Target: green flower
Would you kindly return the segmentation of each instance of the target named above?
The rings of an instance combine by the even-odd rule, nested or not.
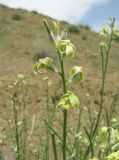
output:
[[[70,71],[70,77],[68,81],[68,83],[80,83],[84,78],[84,76],[82,68],[83,67],[75,66],[71,68]]]
[[[70,92],[69,92],[65,94],[61,97],[59,104],[57,106],[61,107],[62,108],[67,110],[68,109],[72,107],[73,108],[77,108],[79,105],[79,101],[77,97],[74,93]]]
[[[109,27],[106,25],[107,26],[103,26],[103,28],[101,30],[100,35],[104,37],[109,35],[110,33]]]
[[[51,58],[47,57],[46,58],[40,59],[39,58],[39,62],[37,62],[34,66],[34,71],[37,75],[37,73],[41,73],[44,69],[51,71],[56,72],[56,69],[54,65],[53,64],[53,60]]]
[[[59,40],[56,45],[57,49],[57,51],[63,56],[61,57],[66,56],[70,58],[74,57],[74,55],[76,50],[74,46],[70,41],[71,40]]]

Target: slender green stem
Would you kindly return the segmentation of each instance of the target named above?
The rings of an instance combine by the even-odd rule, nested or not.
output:
[[[17,122],[18,124],[18,119],[17,110],[15,105],[16,103],[13,97],[13,104],[14,118],[15,129],[15,133],[16,147],[16,160],[20,160],[20,152],[19,139],[18,127]]]
[[[4,160],[4,158],[2,154],[2,149],[1,148],[2,148],[0,144],[0,159],[0,160]]]
[[[105,53],[106,55],[106,59],[104,59],[104,55],[102,47],[101,48],[101,55],[102,61],[101,59],[102,65],[102,81],[101,94],[100,107],[97,119],[93,130],[90,136],[93,144],[94,145],[96,135],[99,125],[101,116],[104,103],[105,86],[105,82],[107,69],[108,62],[110,49],[111,48],[112,40],[112,32],[111,30],[111,34],[108,46],[107,52]],[[90,145],[89,145],[84,155],[84,160],[86,160],[89,154],[91,147]]]
[[[91,148],[91,158],[93,158],[94,154],[94,150],[92,140],[90,134],[89,134],[87,129],[86,128],[85,126],[84,129],[89,140]]]
[[[63,86],[64,94],[67,93],[67,88],[65,78],[64,67],[64,63],[62,59],[61,61],[61,74]]]
[[[55,134],[53,133],[51,133],[52,141],[53,148],[54,154],[54,159],[57,160],[58,160],[57,154],[56,143],[55,138]]]
[[[113,100],[110,107],[109,119],[107,127],[108,126],[110,126],[112,118],[113,118],[114,110],[115,110],[116,102],[117,102],[119,93],[116,93],[113,98]]]
[[[100,109],[98,115],[98,116],[95,127],[93,131],[93,136],[94,136],[97,130],[99,123],[102,111],[104,99],[104,95],[105,83],[105,79],[104,68],[103,68],[102,69],[102,81],[101,94],[101,98]],[[102,55],[102,67],[103,67],[103,63],[104,63],[103,60],[104,60]],[[102,52],[102,54],[103,54],[103,53]]]
[[[52,127],[45,119],[44,121],[45,123],[49,128],[59,139],[62,143],[62,147],[63,145],[63,140],[61,136],[60,138],[60,136]],[[72,153],[68,146],[66,144],[66,148],[70,155]]]
[[[28,160],[28,138],[27,140],[28,134],[28,121],[27,110],[25,98],[26,98],[26,89],[24,85],[22,83],[22,95],[23,93],[22,97],[22,101],[23,105],[22,103],[23,107],[23,118],[24,116],[23,121],[23,127],[22,125],[23,129],[23,143],[22,148],[23,156],[24,160]]]
[[[64,109],[63,112],[64,116],[63,127],[63,160],[66,160],[66,144],[67,130],[67,110]],[[63,60],[59,61],[61,62],[61,74],[63,86],[64,94],[67,93],[67,88],[65,79],[64,66]]]
[[[111,125],[111,121],[113,117],[114,110],[116,105],[118,93],[117,92],[113,99],[112,104],[111,103],[109,114],[107,113],[108,114],[107,123],[107,127],[110,127]],[[109,128],[108,133],[108,146],[106,150],[105,155],[107,156],[110,151],[111,153],[111,143],[110,145],[111,137],[111,131]]]
[[[108,60],[109,56],[109,53],[112,41],[112,33],[111,35],[108,48],[106,55],[106,60],[104,65],[104,59],[103,54],[104,54],[101,48],[102,62],[102,82],[101,95],[101,99],[100,108],[98,116],[95,127],[93,133],[94,138],[95,136],[95,134],[99,125],[99,123],[101,115],[104,102],[104,98],[105,86],[105,81],[107,69]]]
[[[64,120],[63,133],[63,160],[66,160],[66,144],[67,130],[67,110],[64,110]]]
[[[67,111],[65,108],[63,111],[64,120],[63,121],[63,160],[66,160],[66,141],[67,137],[66,139],[67,135]],[[64,64],[63,59],[58,51],[57,51],[60,63],[61,67],[61,75],[63,87],[64,94],[67,93],[67,89],[65,77],[64,68]]]
[[[52,127],[53,126],[49,126],[51,125],[45,120],[44,121],[45,123],[54,134],[58,136],[57,137],[62,141],[60,142],[63,142],[62,138],[60,136]]]
[[[46,103],[47,115],[49,123],[52,125],[51,122],[50,114],[49,105],[49,90],[48,81],[47,83],[46,96]],[[47,134],[46,143],[45,151],[46,153],[46,159],[49,160],[49,146],[50,138],[49,140],[50,136],[50,131],[48,127],[46,127]]]

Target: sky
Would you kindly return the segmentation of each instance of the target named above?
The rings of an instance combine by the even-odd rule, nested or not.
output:
[[[116,18],[118,23],[119,23],[119,0],[0,0],[0,3],[15,8],[21,8],[29,10],[35,10],[39,12],[40,13],[50,16],[59,20],[64,20],[69,22],[73,24],[89,24],[92,28],[93,30],[98,31],[99,31],[102,25],[107,21],[109,16],[115,17]]]

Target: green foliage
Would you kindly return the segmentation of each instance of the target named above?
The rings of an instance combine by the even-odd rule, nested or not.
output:
[[[5,9],[9,8],[5,5],[1,4],[0,3],[0,7],[1,7]]]
[[[88,25],[84,25],[84,29],[91,31],[91,27]]]
[[[15,159],[18,160],[27,160],[28,156],[28,132],[27,132],[28,130],[27,125],[28,125],[27,121],[28,119],[27,115],[26,100],[26,82],[24,76],[22,74],[18,74],[17,78],[16,79],[13,84],[9,86],[9,90],[11,91],[11,101],[13,112],[13,123],[7,124],[11,126],[10,127],[11,131],[10,131],[13,136],[12,135],[12,140],[14,145],[13,148],[14,146]],[[17,92],[19,89],[20,91],[20,93],[18,95]],[[22,117],[20,117],[20,112],[22,113]]]
[[[119,160],[119,151],[111,153],[108,157],[105,158],[105,160]]]
[[[80,27],[85,29],[86,30],[91,31],[91,27],[88,25],[80,25]]]
[[[23,15],[22,15],[19,13],[15,13],[12,17],[13,20],[20,21],[24,19]]]
[[[34,10],[33,9],[32,13],[37,14],[38,14],[38,12]]]
[[[80,31],[78,26],[72,25],[69,26],[69,31],[70,33],[79,34]]]

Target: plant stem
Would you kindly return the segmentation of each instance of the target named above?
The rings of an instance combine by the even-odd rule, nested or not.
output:
[[[65,108],[63,111],[64,120],[63,121],[63,160],[66,160],[66,141],[67,137],[66,139],[67,135],[67,111]],[[67,88],[65,78],[64,68],[64,64],[63,59],[58,51],[57,51],[60,63],[61,67],[61,75],[63,87],[64,94],[67,93]]]
[[[53,133],[51,133],[52,141],[53,148],[54,154],[54,159],[57,160],[58,160],[56,147],[55,134]]]
[[[49,128],[59,139],[62,143],[62,147],[63,145],[63,140],[61,136],[60,138],[60,136],[52,127],[45,119],[44,121],[45,123]],[[70,155],[72,153],[68,146],[66,144],[66,148]]]
[[[66,144],[67,130],[67,110],[64,110],[64,120],[63,133],[63,160],[66,160]]]
[[[20,148],[19,143],[19,138],[18,127],[18,123],[17,125],[18,121],[18,115],[16,107],[15,103],[16,105],[16,103],[13,97],[13,104],[14,118],[15,129],[15,133],[16,147],[16,160],[20,160],[20,150],[19,146]]]
[[[96,122],[93,130],[90,136],[92,141],[92,145],[94,146],[95,139],[96,135],[99,125],[102,112],[103,106],[104,106],[104,102],[105,86],[105,82],[107,70],[108,61],[109,57],[109,54],[112,42],[112,35],[113,31],[111,31],[110,39],[109,41],[108,48],[106,52],[107,53],[103,53],[103,50],[101,46],[101,55],[102,61],[101,59],[102,65],[102,81],[101,92],[100,107]],[[91,147],[90,145],[89,145],[84,155],[84,160],[86,160],[89,154]],[[104,58],[104,54],[106,54],[106,59]]]
[[[67,111],[65,108],[63,111],[64,118],[63,123],[63,160],[66,160],[66,144],[67,130]],[[64,66],[63,60],[59,61],[61,62],[61,74],[63,86],[64,94],[67,93],[67,88],[65,79]]]
[[[49,87],[47,83],[47,89],[46,89],[46,109],[47,109],[47,117],[48,117],[48,122],[51,124],[51,120],[50,120],[50,110],[49,110]],[[48,127],[46,127],[46,131],[47,131],[47,138],[46,138],[46,147],[45,147],[45,152],[46,152],[46,159],[49,160],[49,142],[50,142],[50,139],[49,138],[50,138],[50,131]],[[48,82],[47,82],[48,83]]]
[[[106,55],[106,60],[104,64],[104,59],[103,54],[104,54],[101,48],[102,62],[102,82],[101,95],[101,99],[100,108],[98,116],[95,127],[93,133],[94,138],[95,136],[95,134],[99,125],[99,123],[101,115],[104,102],[104,98],[105,86],[105,81],[107,69],[108,60],[109,56],[109,53],[112,41],[112,33],[111,35],[108,48]]]

